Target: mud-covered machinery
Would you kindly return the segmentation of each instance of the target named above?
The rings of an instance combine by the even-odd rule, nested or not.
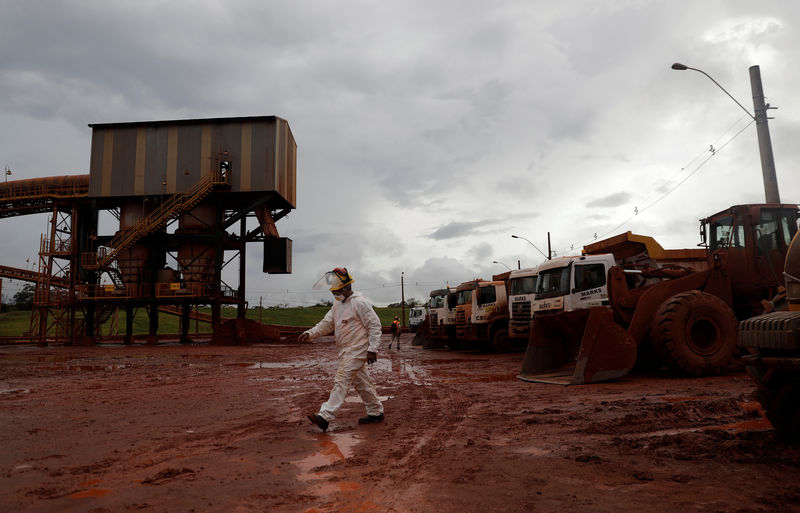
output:
[[[659,247],[649,251],[639,241],[619,239],[613,244],[599,243],[585,249],[613,253],[617,265],[608,270],[607,281],[609,306],[597,306],[549,316],[535,316],[528,347],[520,378],[525,380],[569,384],[589,383],[622,377],[638,362],[650,361],[690,375],[707,375],[725,372],[737,352],[737,321],[763,313],[763,302],[775,297],[783,282],[784,261],[789,244],[797,230],[798,205],[757,204],[735,206],[701,220],[701,246],[705,246],[706,258],[700,261],[690,254],[690,265]]]
[[[785,300],[788,311],[777,311],[754,317],[741,322],[739,329],[739,346],[745,354],[743,358],[748,372],[757,384],[756,397],[763,407],[767,417],[780,434],[795,440],[800,440],[800,238],[796,233],[786,254],[784,272],[786,285]]]
[[[430,298],[428,304],[428,313],[416,333],[411,345],[420,345],[428,349],[446,347],[454,348],[456,344],[456,307],[457,297],[456,288],[437,289],[430,292]]]
[[[181,341],[188,341],[189,318],[202,318],[196,310],[201,305],[210,305],[214,342],[227,343],[258,338],[247,336],[246,265],[247,243],[264,244],[263,272],[274,274],[291,273],[291,240],[278,234],[276,223],[296,207],[296,143],[286,120],[273,116],[246,117],[93,124],[89,175],[44,178],[3,183],[0,187],[0,218],[49,212],[49,232],[41,238],[30,337],[40,343],[95,343],[104,324],[114,325],[117,311],[126,312],[125,343],[133,340],[133,321],[136,309],[146,308],[149,319],[148,341],[158,341],[159,312],[181,315]],[[235,337],[221,336],[223,304],[237,306]],[[238,275],[238,286],[234,288],[225,283]]]

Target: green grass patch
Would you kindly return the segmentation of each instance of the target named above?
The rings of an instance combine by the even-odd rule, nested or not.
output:
[[[313,326],[323,318],[331,307],[325,306],[313,306],[311,307],[291,307],[251,308],[247,310],[245,317],[268,324],[287,326]],[[15,310],[0,313],[0,336],[21,336],[30,329],[31,312]],[[126,315],[124,310],[120,308],[102,327],[99,335],[121,335],[125,333]],[[175,334],[180,332],[180,320],[178,316],[160,312],[158,334]],[[144,308],[140,308],[135,311],[133,322],[133,335],[149,333],[149,318]],[[401,307],[377,307],[375,310],[384,326],[390,325],[395,315],[401,316]],[[189,333],[211,333],[211,327],[208,322],[190,320]],[[222,315],[224,319],[237,317],[237,308],[222,308]],[[210,315],[210,307],[199,308],[200,312]]]

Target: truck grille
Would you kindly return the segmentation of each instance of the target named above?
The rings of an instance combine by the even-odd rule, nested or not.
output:
[[[522,301],[518,302],[512,303],[512,317],[519,319],[531,319],[531,301]]]
[[[462,310],[456,312],[456,323],[459,324],[465,324],[466,322],[466,312]]]

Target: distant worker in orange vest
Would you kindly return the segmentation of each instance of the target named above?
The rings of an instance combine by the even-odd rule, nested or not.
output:
[[[399,343],[400,339],[401,329],[400,321],[398,320],[398,316],[394,316],[394,320],[392,322],[390,329],[392,336],[391,341],[388,347],[391,350],[392,343],[396,342],[396,347],[399,351],[400,348]]]

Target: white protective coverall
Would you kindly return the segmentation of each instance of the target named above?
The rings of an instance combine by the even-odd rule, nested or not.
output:
[[[327,401],[320,406],[319,415],[330,422],[343,404],[351,383],[365,404],[367,416],[377,416],[383,413],[383,406],[378,397],[367,372],[367,351],[377,353],[381,337],[381,324],[379,318],[367,299],[358,292],[354,292],[343,301],[335,301],[331,309],[318,324],[306,332],[313,339],[334,332],[339,358],[339,365],[335,375],[333,388]]]

